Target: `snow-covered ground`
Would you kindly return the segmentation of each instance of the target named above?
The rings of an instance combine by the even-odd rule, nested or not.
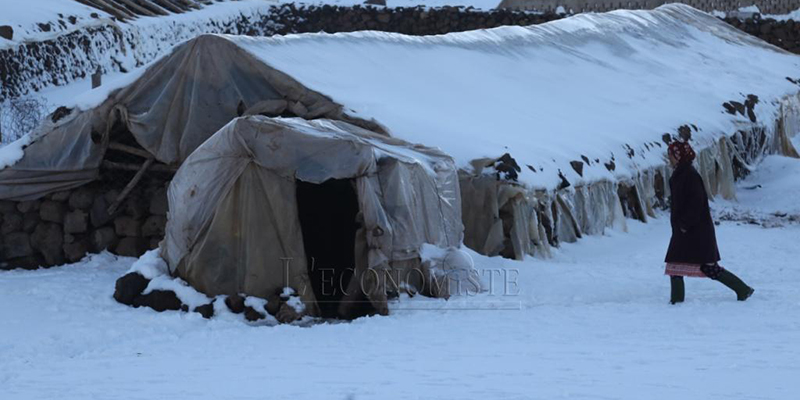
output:
[[[669,287],[662,262],[669,237],[668,218],[664,215],[645,224],[628,220],[629,233],[613,232],[563,245],[550,260],[530,259],[520,262],[496,258],[475,258],[480,271],[506,271],[507,278],[496,272],[491,293],[448,301],[417,298],[394,303],[391,316],[365,318],[349,323],[269,327],[245,322],[242,317],[227,313],[206,321],[199,315],[128,308],[113,301],[114,282],[135,260],[101,253],[73,265],[44,270],[0,272],[0,399],[172,398],[177,399],[253,399],[276,398],[313,399],[502,399],[791,399],[799,392],[800,271],[798,267],[800,223],[774,228],[723,220],[717,231],[724,264],[757,289],[753,298],[741,304],[732,292],[716,282],[703,279],[687,279],[687,302],[677,306],[668,305]],[[740,209],[797,207],[800,161],[773,156],[739,186]],[[771,195],[760,197],[744,188],[759,185]],[[794,194],[794,202],[782,200]],[[785,178],[774,175],[787,170]]]

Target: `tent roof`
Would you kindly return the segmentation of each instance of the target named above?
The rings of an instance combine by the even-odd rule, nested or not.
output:
[[[747,94],[756,94],[761,100],[754,111],[761,122],[771,124],[779,106],[774,101],[798,92],[798,87],[785,77],[797,77],[800,58],[735,29],[717,18],[687,6],[672,4],[650,11],[620,11],[598,14],[589,13],[530,27],[507,27],[435,36],[418,37],[378,32],[291,35],[282,37],[226,37],[261,60],[354,111],[356,115],[375,118],[389,128],[392,136],[437,147],[452,155],[460,167],[467,167],[471,160],[510,153],[522,167],[519,180],[534,187],[555,188],[560,182],[559,169],[573,182],[632,176],[638,168],[664,164],[663,133],[676,134],[679,126],[693,123],[700,131],[693,133],[700,147],[750,121],[746,116],[725,114],[722,104],[731,100],[742,102]],[[570,166],[570,161],[581,161],[584,155],[592,165],[584,165],[582,179]],[[613,158],[617,168],[612,174],[603,165]]]

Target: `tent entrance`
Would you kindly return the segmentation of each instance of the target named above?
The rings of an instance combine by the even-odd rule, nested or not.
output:
[[[355,267],[355,240],[357,227],[356,216],[359,210],[358,199],[354,186],[354,181],[347,179],[331,179],[320,184],[313,184],[297,180],[297,195],[298,211],[306,256],[308,260],[308,273],[322,316],[326,318],[333,318],[338,316],[337,312],[339,304],[351,278]]]

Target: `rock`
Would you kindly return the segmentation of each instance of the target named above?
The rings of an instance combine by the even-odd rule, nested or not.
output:
[[[6,25],[2,25],[1,27],[0,25],[0,37],[1,37],[9,41],[13,39],[13,28],[10,26]]]
[[[17,206],[16,202],[11,201],[7,200],[0,200],[0,213],[4,213],[2,214],[13,212],[17,212]]]
[[[129,216],[121,216],[114,219],[114,223],[115,231],[118,236],[133,237],[142,237],[141,223]]]
[[[97,196],[93,201],[90,212],[90,219],[92,226],[96,227],[100,227],[104,225],[110,221],[111,217],[108,213],[108,203],[103,196]]]
[[[734,101],[729,102],[732,108],[733,107],[735,111],[744,116],[745,114],[745,105],[742,103]]]
[[[30,256],[35,254],[30,242],[30,235],[22,232],[16,232],[5,235],[2,244],[2,257],[5,259],[11,259]]]
[[[23,216],[15,210],[11,212],[7,212],[3,214],[3,221],[1,226],[0,224],[0,232],[4,235],[14,232],[22,230],[23,224]]]
[[[140,257],[147,250],[146,246],[146,242],[144,238],[138,237],[123,237],[114,249],[114,253],[120,256],[133,257]]]
[[[728,114],[735,115],[736,113],[737,112],[735,107],[729,103],[728,102],[724,102],[726,103],[723,103],[723,107]]]
[[[202,318],[210,319],[214,314],[214,308],[213,303],[209,303],[201,306],[196,307],[193,311],[199,313],[204,317]]]
[[[747,115],[750,121],[754,123],[757,122],[757,118],[752,108],[748,108],[747,111]]]
[[[152,237],[149,239],[148,248],[149,250],[153,250],[159,248],[160,244],[161,238],[157,237]]]
[[[509,154],[509,153],[505,153],[499,158],[494,162],[494,167],[497,172],[497,179],[500,179],[512,181],[516,181],[518,178],[518,173],[521,172],[521,168],[514,158]]]
[[[71,113],[72,109],[64,106],[59,106],[51,115],[51,122],[56,123]]]
[[[116,189],[112,189],[108,191],[103,195],[105,200],[109,205],[116,201],[118,197],[120,192]]]
[[[147,215],[147,211],[145,206],[141,199],[137,198],[129,198],[124,202],[124,206],[123,206],[125,214],[136,220],[140,220]]]
[[[74,211],[67,213],[64,218],[64,231],[67,233],[85,233],[88,229],[88,214],[81,210],[74,210]]]
[[[75,240],[75,236],[71,234],[67,233],[65,233],[64,236],[64,243],[67,244],[73,243]]]
[[[613,172],[615,169],[615,162],[612,160],[607,163],[604,163],[604,165],[607,169],[609,171]]]
[[[276,317],[277,320],[282,323],[290,323],[300,319],[302,317],[293,307],[286,303],[282,303]]]
[[[281,299],[278,293],[274,293],[268,297],[267,302],[265,308],[268,313],[273,316],[276,316],[279,310],[281,305]]]
[[[113,228],[109,227],[103,227],[92,232],[90,236],[90,243],[94,251],[99,252],[113,247],[117,242],[118,238]]]
[[[265,315],[264,315],[252,307],[248,306],[246,306],[244,311],[245,319],[252,322],[260,320],[265,318]]]
[[[31,237],[31,247],[36,250],[42,253],[48,265],[58,265],[63,264],[65,260],[63,252],[63,243],[64,235],[61,226],[57,224],[43,222],[38,225]]]
[[[40,202],[38,200],[34,200],[32,201],[28,201],[18,202],[17,207],[18,211],[24,214],[31,211],[38,211],[40,206]]]
[[[38,211],[30,211],[23,216],[23,223],[22,228],[24,232],[28,233],[32,233],[39,224],[41,222],[40,215]]]
[[[39,211],[39,213],[41,220],[51,222],[62,224],[64,220],[65,212],[63,204],[59,202],[49,200],[42,202]]]
[[[56,192],[52,194],[49,196],[50,200],[58,202],[64,202],[68,200],[71,194],[69,191],[59,191],[61,192]]]
[[[150,203],[149,212],[154,215],[160,215],[165,216],[167,215],[168,207],[167,192],[166,188],[158,188],[153,195]]]
[[[232,313],[239,314],[245,312],[245,306],[244,302],[245,300],[242,296],[235,294],[236,295],[229,296],[225,299],[225,303]]]
[[[84,189],[79,189],[71,193],[68,203],[69,203],[70,208],[82,210],[87,211],[93,206],[94,197],[90,190]]]
[[[44,258],[39,254],[34,254],[28,256],[10,259],[0,265],[0,269],[6,269],[6,270],[18,268],[33,270],[40,268],[45,262]]]
[[[558,175],[561,180],[561,181],[556,189],[561,190],[571,186],[571,184],[566,178],[563,173],[559,170]]]
[[[147,218],[142,226],[141,230],[143,236],[147,237],[154,236],[163,237],[165,234],[165,228],[167,220],[166,217],[158,215],[154,215]]]
[[[132,272],[123,276],[117,280],[115,286],[114,299],[120,303],[128,305],[132,305],[135,298],[141,295],[141,294],[146,288],[150,281],[137,272]]]
[[[89,246],[86,239],[78,240],[71,243],[67,243],[63,245],[63,251],[66,258],[69,262],[76,262],[84,258],[88,252]]]
[[[386,13],[382,13],[377,16],[377,20],[380,22],[384,24],[388,24],[391,20],[391,15]],[[386,0],[366,0],[369,1],[376,1],[384,3],[380,5],[385,5],[385,1]]]
[[[133,307],[140,307],[144,306],[152,308],[156,311],[161,312],[168,310],[172,310],[176,311],[180,310],[183,305],[181,301],[173,291],[163,290],[155,290],[145,295],[140,295],[133,300]]]
[[[584,163],[580,161],[570,161],[570,164],[577,174],[582,177]]]
[[[386,6],[386,0],[367,0],[363,3],[366,4],[371,5],[375,5]],[[389,15],[387,14],[380,14],[383,15]],[[380,20],[380,15],[379,18]]]

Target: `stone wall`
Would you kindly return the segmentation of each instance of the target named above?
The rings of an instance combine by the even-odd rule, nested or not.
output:
[[[800,8],[800,0],[628,0],[622,1],[600,0],[502,0],[497,7],[503,9],[534,11],[554,11],[560,6],[567,12],[579,13],[584,12],[604,12],[622,9],[652,9],[668,3],[682,3],[707,12],[716,11],[728,12],[752,5],[756,5],[763,14],[786,14]]]
[[[128,182],[120,178],[117,183],[101,180],[74,190],[58,192],[37,200],[20,202],[0,201],[0,269],[26,268],[59,265],[80,260],[87,254],[108,250],[118,255],[138,257],[146,251],[157,247],[164,234],[167,210],[167,178],[151,177],[140,183],[124,200],[113,215],[108,214],[109,207],[119,197],[121,187]]]
[[[778,21],[771,19],[762,19],[757,16],[754,18],[748,18],[743,20],[735,18],[726,18],[725,21],[741,30],[768,42],[778,47],[796,54],[800,54],[800,21],[789,20],[787,21]]]

